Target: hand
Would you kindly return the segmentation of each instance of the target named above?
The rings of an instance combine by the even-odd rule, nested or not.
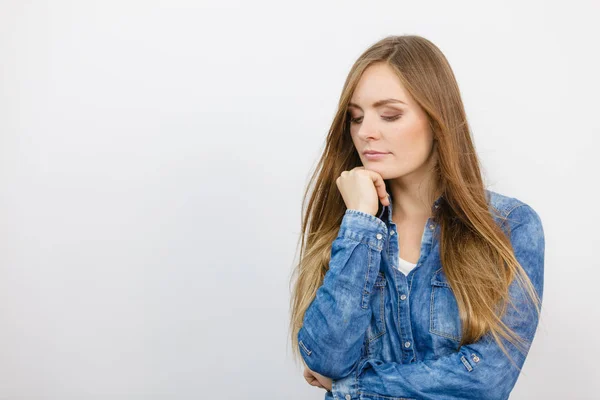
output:
[[[382,205],[389,206],[388,194],[387,194],[384,181],[380,174],[374,171],[366,169],[363,165],[348,171],[343,171],[336,181],[337,186],[348,209],[355,209],[372,215],[376,215],[378,208],[378,201],[381,201]]]
[[[332,380],[329,378],[319,374],[311,370],[307,367],[305,367],[304,376],[307,381],[310,385],[326,389],[326,390],[331,391],[332,387]]]

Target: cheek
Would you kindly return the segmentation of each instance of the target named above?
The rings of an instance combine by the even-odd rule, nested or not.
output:
[[[409,155],[410,154],[417,156],[428,151],[431,145],[432,140],[432,136],[427,126],[418,121],[412,120],[397,126],[392,137],[394,138],[394,148],[401,154]]]

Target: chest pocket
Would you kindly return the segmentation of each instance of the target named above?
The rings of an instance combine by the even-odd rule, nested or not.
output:
[[[430,315],[430,325],[429,329],[430,333],[434,334],[459,342],[462,336],[462,329],[457,302],[452,290],[441,268],[433,274],[431,282]]]
[[[372,316],[371,321],[367,330],[367,337],[369,343],[381,337],[386,333],[385,311],[386,295],[387,297],[386,291],[387,281],[385,275],[380,271],[375,281],[372,294],[370,298],[370,304],[372,312]]]

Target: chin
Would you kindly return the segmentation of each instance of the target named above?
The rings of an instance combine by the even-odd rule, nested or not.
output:
[[[390,169],[383,168],[379,167],[381,168],[373,168],[372,170],[379,173],[385,181],[386,180],[391,180],[399,178],[401,178],[409,173],[405,171],[390,170]]]
[[[389,170],[380,164],[366,162],[368,163],[363,164],[366,169],[379,173],[382,177],[384,179],[390,179],[390,175]]]

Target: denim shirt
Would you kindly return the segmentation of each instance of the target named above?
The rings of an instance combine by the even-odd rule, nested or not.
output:
[[[517,380],[519,372],[488,333],[476,342],[457,348],[461,337],[461,325],[457,303],[441,265],[437,235],[439,227],[431,217],[427,220],[421,241],[420,256],[417,264],[407,276],[398,270],[399,249],[396,224],[391,220],[392,210],[390,195],[390,206],[384,206],[378,217],[352,208],[346,210],[337,236],[332,244],[329,268],[315,298],[306,311],[298,337],[299,350],[308,368],[332,379],[332,390],[325,392],[325,399],[352,400],[437,399],[507,399]],[[545,242],[541,220],[535,210],[520,200],[486,190],[487,202],[501,213],[493,216],[497,224],[506,232],[506,225],[510,227],[510,239],[517,259],[530,278],[541,299],[543,295],[544,250]],[[536,311],[514,279],[508,290],[517,308],[508,307],[502,321],[525,340],[532,341],[538,324]],[[504,346],[520,369],[530,348],[524,355],[508,342]],[[432,206],[432,210],[438,207],[443,198],[439,197]]]

